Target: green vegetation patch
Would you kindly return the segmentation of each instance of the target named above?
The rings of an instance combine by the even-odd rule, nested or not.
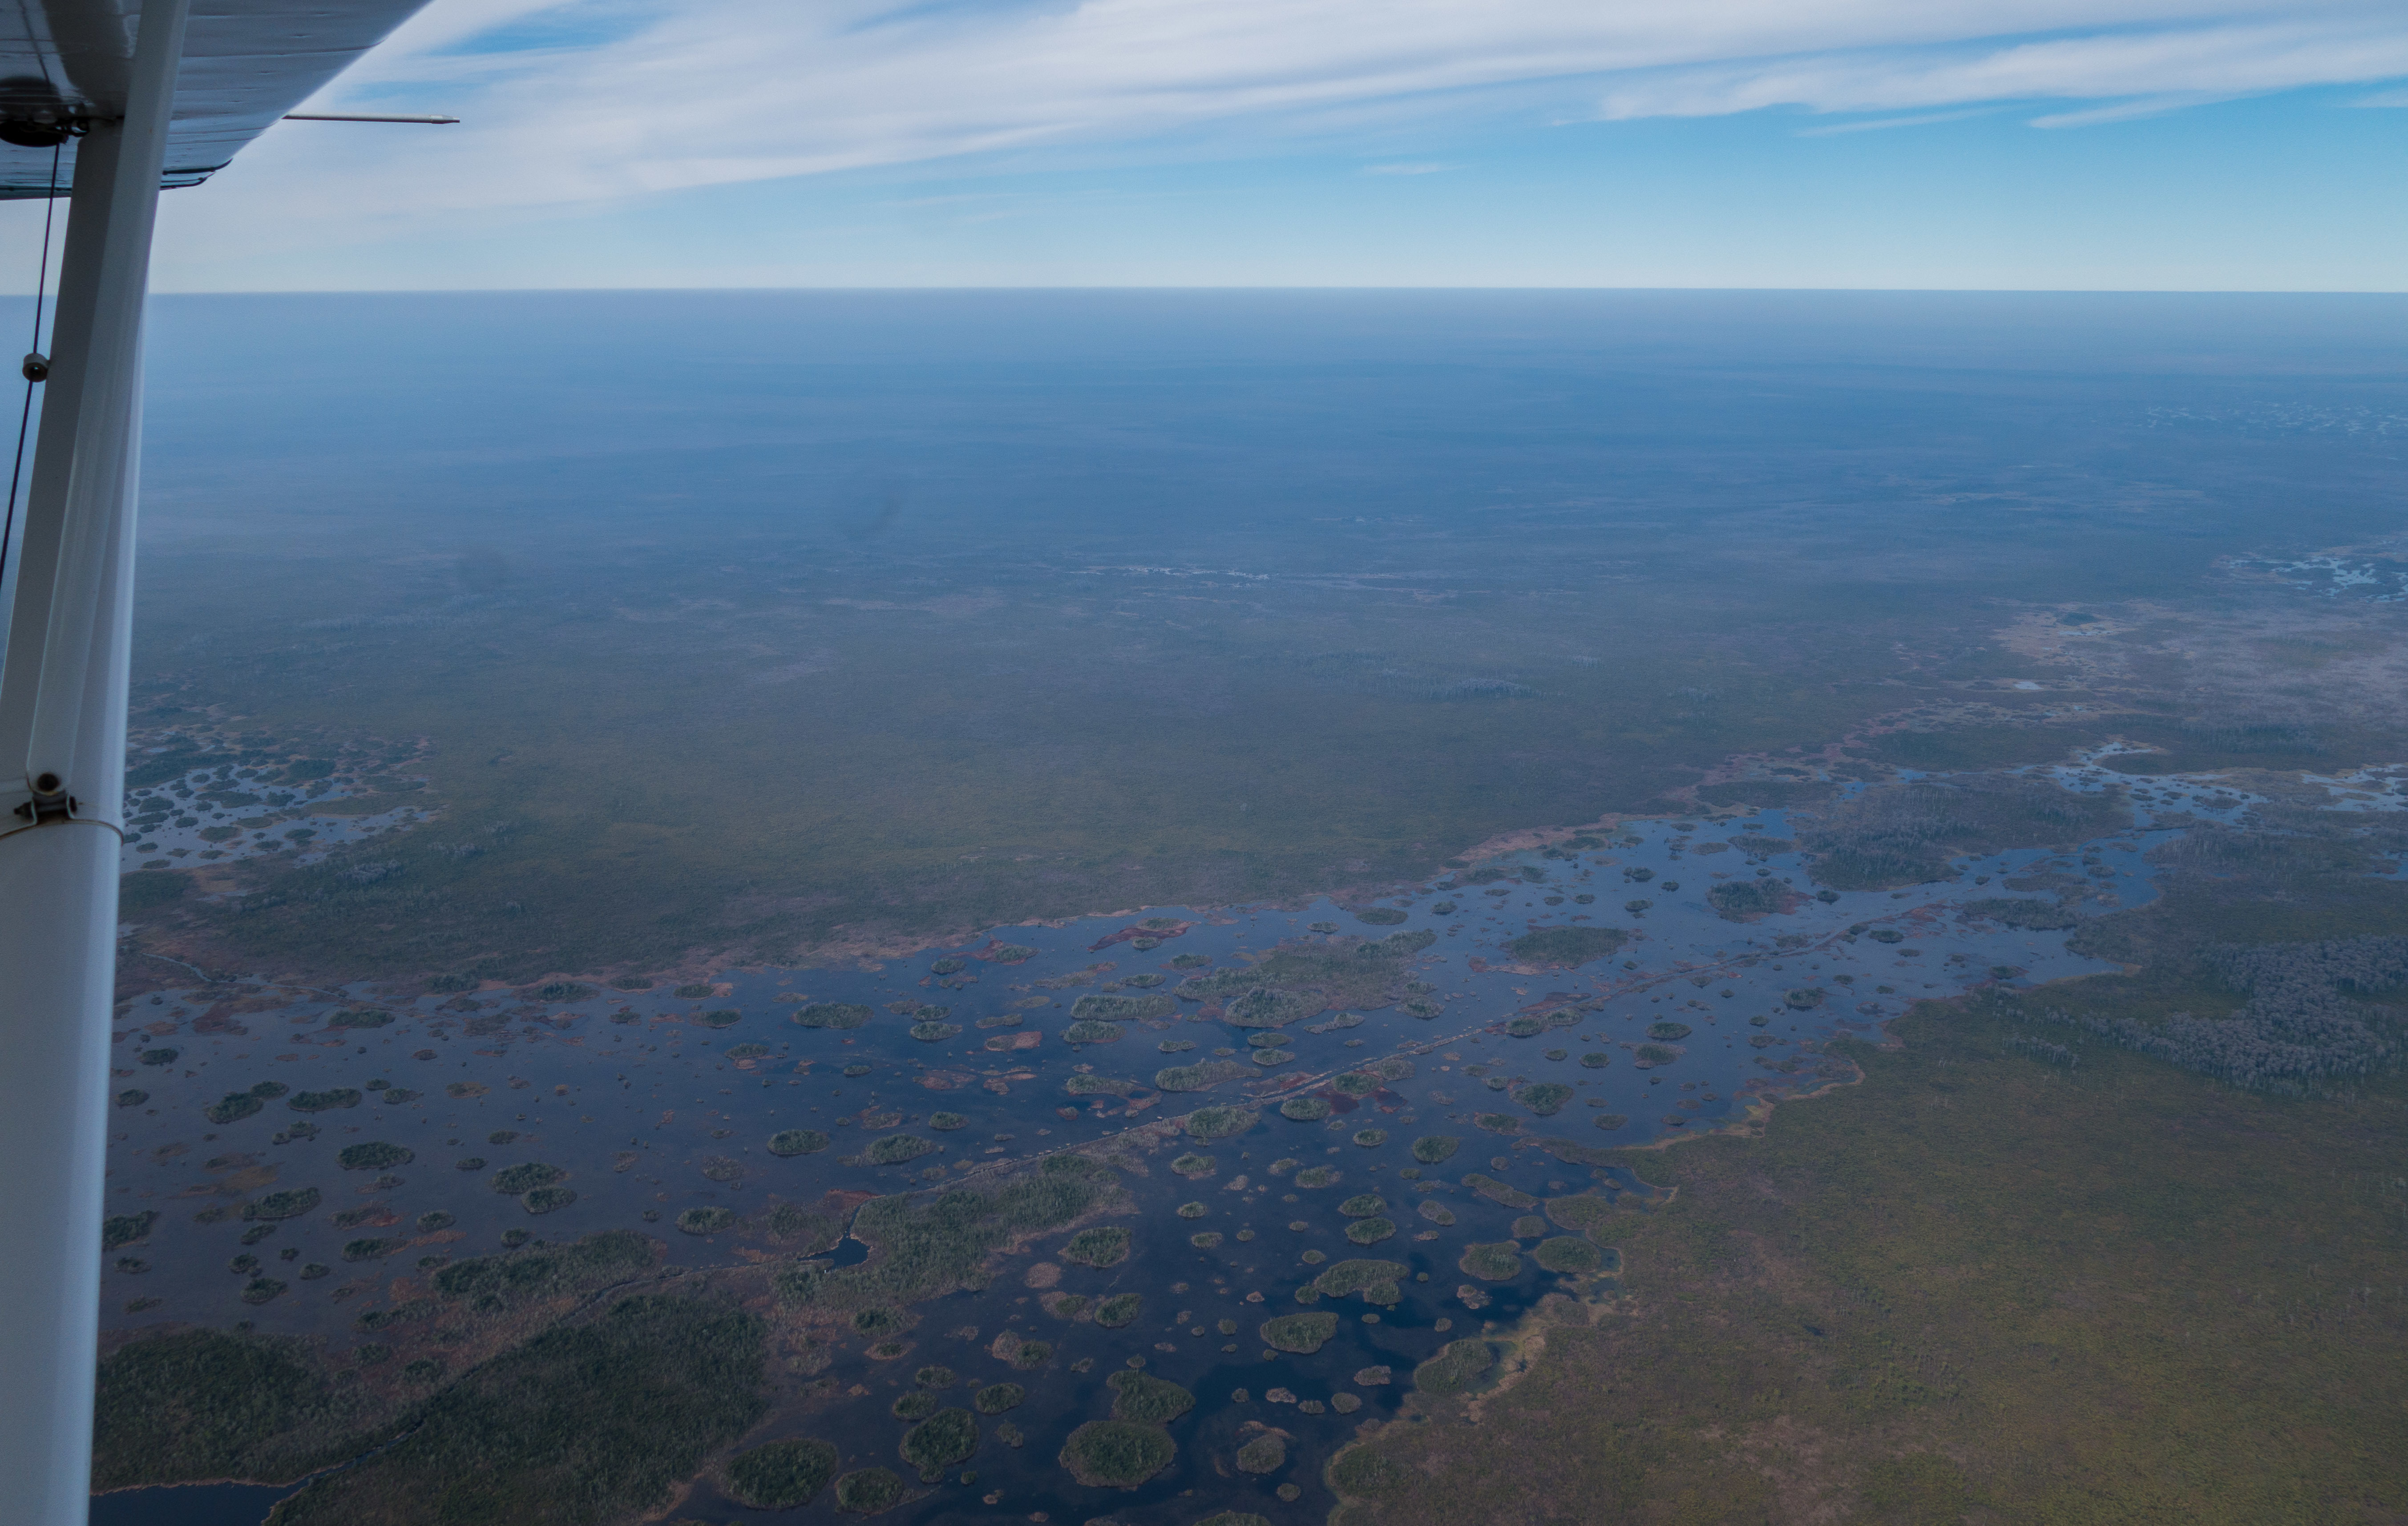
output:
[[[1216,1169],[1214,1157],[1190,1152],[1177,1157],[1170,1164],[1170,1171],[1183,1177],[1194,1178],[1211,1174]]]
[[[1599,1069],[1610,1067],[1612,1061],[1611,1052],[1598,1048],[1583,1052],[1579,1062],[1584,1068]]]
[[[242,1216],[247,1219],[263,1220],[280,1220],[300,1216],[313,1211],[322,1201],[321,1190],[313,1186],[270,1192],[247,1205]]]
[[[839,1511],[867,1516],[882,1513],[901,1501],[906,1486],[896,1474],[882,1466],[848,1473],[837,1480],[835,1501]]]
[[[1435,1164],[1442,1162],[1452,1157],[1459,1149],[1460,1140],[1455,1136],[1434,1135],[1416,1138],[1411,1149],[1415,1159],[1425,1164]]]
[[[1659,1021],[1650,1025],[1647,1031],[1650,1038],[1666,1041],[1677,1041],[1688,1037],[1693,1030],[1688,1024],[1671,1021]]]
[[[1134,996],[1096,993],[1082,996],[1073,1004],[1069,1013],[1074,1019],[1122,1022],[1165,1017],[1176,1012],[1176,1001],[1168,994],[1152,994]]]
[[[1886,889],[1945,879],[1950,858],[1962,855],[1982,856],[2006,848],[2071,843],[2106,835],[2129,822],[2121,792],[2075,793],[2043,781],[2006,774],[1956,773],[1949,778],[1879,785],[1825,807],[1799,839],[1813,856],[1813,880],[1840,890]]]
[[[737,1212],[724,1206],[711,1205],[690,1208],[679,1214],[675,1222],[680,1232],[697,1236],[714,1234],[734,1227],[739,1220]]]
[[[348,1468],[325,1475],[277,1508],[279,1526],[409,1526],[427,1521],[554,1526],[644,1514],[659,1507],[710,1455],[746,1432],[762,1414],[764,1321],[727,1303],[707,1299],[638,1296],[621,1300],[598,1319],[552,1329],[470,1370],[423,1404],[403,1438]]]
[[[1474,1120],[1475,1126],[1484,1130],[1503,1134],[1515,1134],[1521,1131],[1520,1120],[1510,1115],[1494,1113],[1475,1114]]]
[[[809,1437],[771,1442],[744,1451],[730,1461],[724,1470],[724,1486],[730,1498],[752,1509],[791,1509],[810,1503],[831,1481],[839,1463],[839,1454],[833,1445]]]
[[[1062,1041],[1075,1046],[1079,1045],[1118,1043],[1122,1036],[1122,1029],[1116,1025],[1106,1022],[1082,1020],[1071,1024],[1060,1032]],[[990,1044],[997,1041],[990,1040]]]
[[[960,1034],[963,1030],[960,1025],[945,1022],[924,1021],[913,1024],[908,1031],[910,1037],[916,1041],[925,1043],[944,1042]]]
[[[1181,1385],[1140,1372],[1125,1369],[1111,1375],[1107,1383],[1116,1395],[1111,1409],[1112,1419],[1146,1423],[1166,1424],[1179,1418],[1195,1407],[1197,1396]]]
[[[1458,1260],[1459,1269],[1469,1274],[1489,1281],[1511,1281],[1521,1274],[1521,1261],[1518,1244],[1512,1241],[1494,1243],[1475,1243],[1467,1246]]]
[[[1237,1106],[1216,1106],[1201,1108],[1187,1116],[1184,1128],[1191,1138],[1205,1141],[1242,1134],[1259,1123],[1259,1113],[1254,1109]]]
[[[408,1247],[408,1243],[406,1239],[364,1237],[346,1242],[341,1250],[342,1259],[348,1262],[362,1262],[382,1259]]]
[[[1334,1105],[1327,1100],[1319,1096],[1304,1095],[1290,1098],[1283,1102],[1279,1110],[1283,1116],[1295,1121],[1320,1121],[1331,1116]]]
[[[1340,1214],[1349,1217],[1369,1217],[1385,1213],[1389,1204],[1376,1193],[1365,1192],[1347,1199],[1339,1205]]]
[[[1512,940],[1506,946],[1515,958],[1525,961],[1568,967],[1590,962],[1616,952],[1627,941],[1627,934],[1615,929],[1581,926],[1567,926],[1541,929]]]
[[[960,1187],[922,1200],[900,1194],[866,1202],[853,1215],[853,1234],[880,1252],[868,1261],[846,1267],[796,1266],[780,1273],[774,1281],[781,1298],[791,1305],[849,1310],[897,1305],[965,1288],[984,1288],[990,1277],[985,1265],[990,1251],[1022,1237],[1066,1225],[1099,1205],[1113,1178],[1078,1157],[1054,1157],[1045,1169],[1014,1181],[990,1195]]]
[[[1026,1390],[1020,1385],[1006,1382],[991,1385],[980,1389],[973,1397],[973,1405],[980,1414],[993,1416],[1004,1414],[1019,1406],[1025,1400]]]
[[[703,1026],[713,1029],[723,1029],[733,1026],[743,1019],[739,1009],[719,1009],[703,1013],[697,1020]]]
[[[1784,887],[1767,880],[1745,879],[1717,884],[1707,891],[1707,900],[1716,912],[1728,920],[1741,921],[1782,911],[1784,903]]]
[[[367,1419],[355,1391],[336,1387],[324,1360],[304,1340],[191,1328],[134,1340],[103,1357],[98,1363],[92,1476],[96,1490],[210,1478],[292,1478],[341,1461],[367,1443],[361,1429]]]
[[[564,1180],[569,1174],[564,1169],[545,1162],[532,1161],[504,1169],[489,1177],[488,1187],[496,1193],[516,1196],[536,1188],[551,1186]]]
[[[542,1187],[519,1194],[519,1201],[525,1213],[538,1216],[551,1213],[568,1206],[577,1201],[578,1195],[574,1189],[561,1187]]]
[[[1508,1207],[1519,1210],[1533,1207],[1539,1200],[1526,1192],[1482,1173],[1469,1173],[1463,1179],[1463,1183],[1488,1200]]]
[[[104,1253],[144,1241],[161,1215],[155,1210],[145,1210],[134,1215],[113,1216],[105,1218],[102,1228],[102,1246]]]
[[[1989,898],[1969,901],[1963,908],[1964,916],[1975,918],[1985,918],[2018,930],[2059,930],[2075,927],[2081,920],[2078,915],[2055,902],[2033,899],[2009,898]]]
[[[1415,1368],[1412,1382],[1419,1391],[1445,1395],[1459,1394],[1475,1389],[1487,1378],[1495,1364],[1494,1353],[1488,1342],[1474,1337],[1453,1341],[1437,1355]]]
[[[2300,1500],[2397,1498],[2400,1415],[2386,1404],[2408,1363],[2402,1327],[2361,1313],[2398,1261],[2398,1177],[2408,1131],[2395,1078],[2312,1097],[2251,1093],[2037,1019],[2052,1005],[2145,1023],[2235,1001],[2194,968],[2143,968],[1914,1009],[1893,1025],[1900,1044],[1834,1043],[1864,1078],[1798,1108],[1763,1136],[1695,1138],[1650,1164],[1679,1186],[1673,1212],[1608,1214],[1602,1202],[1551,1200],[1548,1216],[1596,1237],[1621,1236],[1634,1296],[1682,1310],[1664,1329],[1635,1320],[1549,1349],[1483,1414],[1483,1426],[1522,1438],[1510,1461],[1468,1459],[1432,1427],[1393,1427],[1373,1445],[1413,1490],[1340,1510],[1340,1526],[1543,1518],[1579,1490],[1596,1519],[1670,1519],[1698,1499],[1768,1500],[1761,1473],[1706,1430],[1784,1421],[1828,1437],[1855,1516],[1870,1521],[2184,1519],[2204,1526],[2250,1526],[2300,1514]],[[2289,909],[2204,899],[2181,914],[2261,928]],[[2081,1046],[2076,1071],[2031,1063],[2010,1041],[2039,1031]],[[1648,1435],[1650,1458],[1628,1472],[1589,1464],[1619,1436]],[[2032,1469],[2030,1458],[2071,1458],[2064,1469]]]
[[[763,1220],[763,1226],[773,1241],[806,1255],[816,1254],[832,1246],[843,1237],[842,1221],[837,1216],[810,1212],[794,1203],[779,1203],[770,1209]]]
[[[1335,1168],[1327,1166],[1312,1166],[1297,1172],[1293,1179],[1294,1185],[1306,1189],[1316,1189],[1334,1185],[1341,1179],[1341,1173]]]
[[[1515,1101],[1537,1116],[1549,1116],[1559,1111],[1573,1096],[1573,1088],[1561,1083],[1542,1082],[1523,1086],[1512,1093]]]
[[[907,1162],[937,1151],[942,1147],[935,1142],[910,1135],[891,1135],[877,1140],[858,1158],[865,1163],[882,1166]]]
[[[800,1007],[792,1015],[790,1022],[809,1028],[829,1029],[858,1029],[874,1018],[874,1009],[862,1003],[808,1003]]]
[[[1221,1059],[1211,1059],[1193,1064],[1168,1067],[1158,1070],[1154,1078],[1154,1085],[1159,1089],[1172,1093],[1197,1091],[1229,1081],[1243,1078],[1254,1073],[1249,1066]]]
[[[1127,1229],[1115,1226],[1093,1228],[1080,1231],[1065,1243],[1058,1253],[1063,1260],[1098,1269],[1110,1267],[1126,1259],[1130,1249],[1131,1236]]]
[[[226,1125],[263,1111],[265,1103],[260,1098],[248,1091],[229,1092],[218,1101],[208,1104],[202,1110],[212,1124]]]
[[[1612,1198],[1599,1193],[1584,1193],[1545,1200],[1544,1212],[1547,1217],[1559,1227],[1597,1238],[1612,1223],[1618,1221],[1620,1215]]]
[[[1306,1355],[1314,1354],[1334,1336],[1339,1321],[1337,1314],[1326,1312],[1305,1312],[1276,1317],[1261,1323],[1258,1333],[1262,1341],[1275,1350]]]
[[[780,1131],[769,1138],[767,1146],[772,1154],[783,1158],[790,1158],[824,1151],[831,1143],[831,1137],[823,1131],[808,1129],[793,1129]]]
[[[288,1101],[287,1106],[302,1113],[315,1113],[354,1107],[363,1101],[363,1093],[353,1088],[338,1087],[322,1091],[302,1091],[294,1093]]]
[[[1056,1460],[1082,1486],[1134,1490],[1168,1467],[1176,1456],[1176,1445],[1161,1426],[1124,1420],[1109,1419],[1086,1422],[1073,1432],[1061,1449]]]
[[[1634,1063],[1640,1068],[1656,1068],[1674,1062],[1681,1058],[1682,1051],[1656,1044],[1644,1044],[1638,1046],[1634,1052]]]
[[[1002,944],[985,952],[983,957],[992,962],[1008,965],[1019,964],[1036,957],[1039,951],[1034,947],[1013,944]]]
[[[121,918],[130,920],[138,914],[155,910],[181,900],[192,885],[189,876],[180,872],[161,870],[137,871],[120,878],[119,913]]]
[[[1569,1237],[1555,1237],[1541,1241],[1532,1252],[1533,1258],[1542,1269],[1554,1273],[1570,1274],[1584,1274],[1597,1271],[1602,1263],[1602,1258],[1598,1247],[1587,1240]]]
[[[1383,907],[1372,907],[1357,911],[1353,914],[1358,921],[1374,926],[1392,926],[1407,921],[1407,914],[1400,909]]]
[[[927,1121],[927,1127],[939,1131],[954,1131],[966,1127],[968,1121],[965,1116],[955,1113],[939,1111],[931,1115]]]
[[[1347,1225],[1345,1231],[1346,1238],[1355,1245],[1368,1246],[1393,1237],[1396,1232],[1396,1224],[1386,1217],[1371,1217],[1354,1221]]]
[[[338,1164],[345,1171],[384,1171],[414,1160],[414,1152],[404,1146],[381,1141],[370,1141],[349,1145],[338,1152]]]
[[[1285,1465],[1287,1455],[1284,1436],[1275,1432],[1259,1435],[1240,1447],[1235,1456],[1235,1466],[1242,1473],[1260,1476],[1274,1473]]]
[[[1368,1148],[1376,1147],[1385,1144],[1388,1136],[1385,1130],[1377,1129],[1363,1129],[1355,1131],[1352,1137],[1352,1142],[1358,1146]]]
[[[1329,1264],[1314,1280],[1312,1285],[1322,1295],[1338,1299],[1358,1291],[1367,1303],[1392,1306],[1401,1302],[1401,1284],[1411,1270],[1402,1263],[1382,1260],[1352,1259]]]
[[[1138,1318],[1143,1300],[1140,1294],[1131,1292],[1119,1294],[1102,1300],[1095,1306],[1094,1320],[1097,1325],[1110,1329],[1124,1328]]]
[[[1261,985],[1224,1002],[1223,1020],[1238,1028],[1280,1029],[1321,1012],[1326,1004],[1317,994],[1288,990]]]
[[[338,1011],[329,1015],[326,1022],[330,1028],[344,1029],[375,1029],[390,1025],[394,1020],[392,1013],[380,1010],[361,1008]]]
[[[973,1456],[980,1443],[980,1431],[975,1416],[967,1408],[942,1408],[907,1432],[899,1445],[899,1454],[906,1462],[918,1469],[922,1483],[937,1483],[947,1470]]]

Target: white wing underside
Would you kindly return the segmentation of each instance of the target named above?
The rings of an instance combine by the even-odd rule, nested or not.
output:
[[[242,147],[345,69],[424,4],[424,0],[196,0],[191,7],[162,177],[162,187],[194,186],[228,163]],[[125,102],[140,7],[132,0],[0,0],[0,97],[48,90],[70,111],[113,117]],[[0,199],[39,198],[51,191],[52,151],[0,143]],[[61,152],[59,192],[71,189],[77,146],[71,140]]]

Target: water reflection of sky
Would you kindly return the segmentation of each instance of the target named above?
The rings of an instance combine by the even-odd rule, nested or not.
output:
[[[120,1025],[118,1087],[150,1094],[115,1116],[108,1212],[162,1214],[147,1242],[120,1251],[145,1269],[108,1273],[108,1322],[229,1324],[355,1342],[354,1318],[392,1298],[394,1279],[499,1246],[507,1230],[556,1241],[604,1229],[640,1228],[687,1267],[730,1263],[759,1242],[678,1232],[681,1211],[716,1205],[748,1216],[838,1188],[902,1192],[1135,1131],[1136,1254],[1108,1272],[1061,1265],[1063,1290],[1145,1295],[1139,1323],[1120,1332],[1048,1317],[1025,1275],[1048,1244],[1008,1260],[993,1287],[924,1304],[910,1359],[881,1364],[850,1348],[831,1370],[852,1406],[817,1423],[856,1466],[890,1462],[902,1426],[886,1408],[923,1361],[953,1366],[971,1387],[1008,1377],[1029,1388],[1020,1449],[984,1443],[975,1489],[939,1488],[908,1519],[986,1519],[998,1509],[1146,1523],[1243,1507],[1284,1519],[1326,1508],[1317,1464],[1360,1421],[1394,1408],[1412,1368],[1460,1334],[1509,1323],[1561,1282],[1531,1261],[1471,1307],[1455,1260],[1468,1243],[1506,1241],[1519,1214],[1460,1185],[1474,1171],[1538,1197],[1615,1185],[1532,1146],[1537,1139],[1633,1144],[1724,1122],[1752,1097],[1825,1085],[1821,1042],[1993,980],[2021,986],[2108,968],[2066,951],[2064,932],[2018,931],[1960,914],[1968,900],[2078,885],[2086,914],[2155,897],[2146,850],[2180,830],[2149,825],[2154,812],[2229,813],[2245,799],[2212,785],[2155,782],[2132,828],[2066,853],[2018,850],[1956,865],[1953,882],[1818,900],[1796,853],[1750,861],[1748,839],[1789,837],[1786,816],[1633,824],[1571,858],[1516,854],[1494,867],[1541,870],[1543,881],[1424,889],[1388,901],[1406,920],[1375,927],[1327,900],[1299,910],[1161,911],[997,932],[1039,953],[1014,965],[957,949],[958,973],[934,972],[946,949],[867,969],[731,972],[707,1000],[662,988],[546,1003],[508,989],[388,1002],[368,988],[198,987],[145,1000]],[[1219,971],[1312,931],[1318,921],[1357,937],[1426,928],[1436,941],[1410,963],[1444,1005],[1428,1020],[1381,1008],[1354,1027],[1284,1029],[1291,1059],[1200,1095],[1154,1090],[1158,1068],[1248,1054],[1247,1035],[1183,1002],[1171,1017],[1115,1025],[1119,1042],[1074,1048],[1060,1040],[1077,998],[1136,975],[1161,974],[1169,991],[1199,955]],[[1134,1494],[1079,1489],[1054,1461],[1069,1429],[1110,1409],[1104,1378],[1133,1356],[1199,1394],[1173,1469]],[[1341,1302],[1340,1335],[1315,1357],[1266,1356],[1254,1328],[1319,1272],[1305,1251],[1393,1259],[1412,1269],[1398,1308]],[[1286,1120],[1270,1096],[1251,1133],[1205,1144],[1160,1144],[1164,1118],[1393,1056],[1409,1058],[1413,1073],[1322,1122]],[[1630,933],[1618,954],[1573,971],[1517,967],[1501,945],[1530,929],[1584,922]],[[576,1201],[538,1217],[486,1185],[494,1170],[538,1159],[565,1169]],[[1807,895],[1787,913],[1733,923],[1705,899],[1719,877],[1768,879]],[[1224,1474],[1248,1420],[1289,1431],[1291,1463],[1271,1478]],[[308,1186],[325,1201],[245,1246],[239,1207],[266,1190]],[[1398,1234],[1368,1250],[1349,1245],[1338,1203],[1367,1189],[1387,1198]],[[985,1348],[1007,1327],[1055,1344],[1055,1360],[1035,1375],[1005,1373]],[[802,1002],[864,1002],[879,1015],[857,1031],[804,1029],[789,1019]],[[213,1128],[200,1108],[269,1079],[291,1089],[258,1115]],[[203,1495],[152,1490],[157,1514],[115,1501],[113,1521],[199,1522]],[[909,1132],[943,1147],[900,1167],[853,1162],[871,1139]],[[389,1172],[339,1170],[336,1152],[367,1139],[401,1144],[415,1158]],[[1408,1182],[1412,1140],[1435,1132],[1463,1141],[1456,1157]],[[1543,1118],[1514,1103],[1513,1091],[1537,1080],[1568,1085],[1573,1100]],[[1188,924],[1150,951],[1109,939],[1147,914]],[[942,1005],[956,1033],[920,1043],[896,1006]],[[766,1141],[794,1127],[833,1135],[825,1152],[781,1159]],[[260,1306],[241,1303],[244,1253],[289,1288]],[[1639,1046],[1665,1021],[1687,1026],[1670,1062],[1642,1068]],[[347,1086],[366,1100],[304,1118],[292,1097]],[[396,1015],[383,1028],[330,1028],[333,1012],[370,1002]],[[345,1243],[368,1235],[408,1242],[375,1262],[344,1262]],[[1083,1072],[1140,1084],[1129,1098],[1065,1090]],[[1568,1007],[1577,1021],[1513,1038],[1510,1019]],[[1300,1188],[1280,1159],[1336,1167],[1334,1186]],[[1167,1168],[1186,1148],[1214,1158],[1210,1175],[1185,1180]],[[1301,1412],[1343,1391],[1364,1402],[1355,1416]],[[1512,1115],[1518,1133],[1484,1130],[1478,1114]],[[1382,1364],[1398,1382],[1355,1386],[1353,1374]],[[988,1040],[1035,1032],[1033,1048],[989,1050]],[[1455,1215],[1450,1227],[1419,1215],[1426,1199]],[[1289,1479],[1306,1494],[1283,1505],[1268,1490]],[[237,1215],[204,1225],[193,1215],[220,1203]],[[2074,770],[2061,783],[2097,788],[2097,770]]]

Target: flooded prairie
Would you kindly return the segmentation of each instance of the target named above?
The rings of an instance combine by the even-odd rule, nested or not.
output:
[[[626,1231],[667,1247],[621,1282],[874,1264],[893,1247],[853,1217],[867,1202],[993,1189],[1068,1151],[1107,1166],[1117,1194],[1094,1231],[1021,1237],[966,1288],[893,1313],[793,1360],[798,1381],[757,1435],[802,1434],[833,1445],[848,1471],[892,1466],[913,1426],[950,1414],[944,1461],[895,1497],[911,1519],[982,1519],[1000,1507],[1068,1519],[1183,1520],[1199,1507],[1326,1506],[1318,1467],[1361,1421],[1392,1413],[1408,1387],[1512,1359],[1512,1332],[1530,1317],[1586,1318],[1615,1298],[1614,1219],[1652,1202],[1643,1173],[1597,1152],[1748,1121],[1752,1110],[1854,1077],[1825,1042],[1986,983],[2028,986],[2106,968],[2065,949],[2074,913],[2146,901],[2154,809],[2217,809],[2166,783],[2126,829],[2067,851],[2019,849],[1954,865],[1955,879],[1901,892],[1815,889],[1782,811],[1623,823],[1498,857],[1378,903],[1270,910],[1176,908],[1022,929],[860,969],[727,971],[713,982],[619,990],[578,982],[413,995],[229,982],[158,993],[122,1026],[109,1190],[109,1326],[208,1324],[319,1338],[363,1369],[411,1357],[405,1322],[458,1262]],[[249,1500],[173,1489],[109,1498],[111,1521],[200,1522]],[[707,1483],[686,1507],[747,1519],[743,1501]],[[1128,1485],[1102,1481],[1111,1461],[1152,1470]],[[1147,1404],[1172,1418],[1115,1418]]]

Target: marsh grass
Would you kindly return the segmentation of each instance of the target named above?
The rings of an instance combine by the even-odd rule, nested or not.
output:
[[[1075,1156],[1052,1158],[1047,1168],[986,1193],[958,1188],[923,1199],[900,1194],[864,1203],[853,1215],[853,1234],[873,1247],[872,1259],[855,1266],[829,1268],[797,1267],[779,1274],[774,1284],[787,1304],[850,1311],[905,1303],[963,1288],[987,1286],[986,1256],[996,1246],[1071,1222],[1106,1202],[1113,1177]]]
[[[923,1484],[938,1482],[948,1469],[968,1459],[977,1451],[981,1431],[971,1411],[962,1408],[940,1408],[906,1432],[898,1448],[901,1459],[918,1470]]]
[[[1387,1431],[1342,1482],[1339,1526],[1407,1526],[1541,1512],[1577,1496],[1598,1519],[1674,1519],[1684,1500],[1714,1499],[1725,1515],[1773,1511],[1779,1489],[1752,1460],[1815,1451],[1870,1519],[1954,1519],[1975,1506],[2008,1520],[2181,1520],[2235,1526],[2293,1517],[2315,1500],[2394,1497],[2408,1314],[2390,1282],[2403,1211],[2396,1163],[2408,1140],[2396,1077],[2326,1101],[2250,1094],[2083,1036],[2075,1071],[2021,1055],[2006,1041],[2031,1029],[2027,999],[1987,995],[1955,1009],[1928,1004],[1891,1025],[1900,1048],[1841,1042],[1864,1081],[1775,1112],[1762,1138],[1707,1136],[1668,1153],[1622,1157],[1679,1191],[1649,1213],[1618,1210],[1593,1193],[1549,1199],[1547,1215],[1567,1229],[1620,1242],[1624,1285],[1643,1317],[1550,1331],[1545,1352],[1511,1390],[1489,1399],[1479,1431],[1525,1435],[1511,1454],[1463,1450],[1459,1420]],[[2084,983],[2100,1010],[2144,1015],[2199,1001],[2177,974],[2141,972]]]
[[[1167,1425],[1188,1413],[1196,1405],[1196,1395],[1179,1384],[1140,1372],[1122,1370],[1106,1380],[1115,1395],[1111,1415],[1113,1419]]]
[[[728,1496],[748,1508],[763,1510],[791,1509],[810,1503],[831,1480],[840,1461],[837,1449],[827,1443],[808,1437],[772,1442],[745,1450],[729,1461],[723,1473]]]
[[[1613,929],[1581,926],[1548,928],[1517,937],[1505,945],[1516,959],[1561,967],[1570,967],[1591,962],[1618,951],[1627,940],[1627,934]]]
[[[1056,1460],[1081,1485],[1133,1490],[1168,1467],[1176,1456],[1177,1446],[1160,1425],[1110,1419],[1085,1422],[1071,1432]]]
[[[1336,1333],[1339,1316],[1326,1312],[1309,1312],[1281,1316],[1263,1322],[1259,1328],[1259,1335],[1266,1345],[1277,1350],[1304,1355],[1314,1354]]]

